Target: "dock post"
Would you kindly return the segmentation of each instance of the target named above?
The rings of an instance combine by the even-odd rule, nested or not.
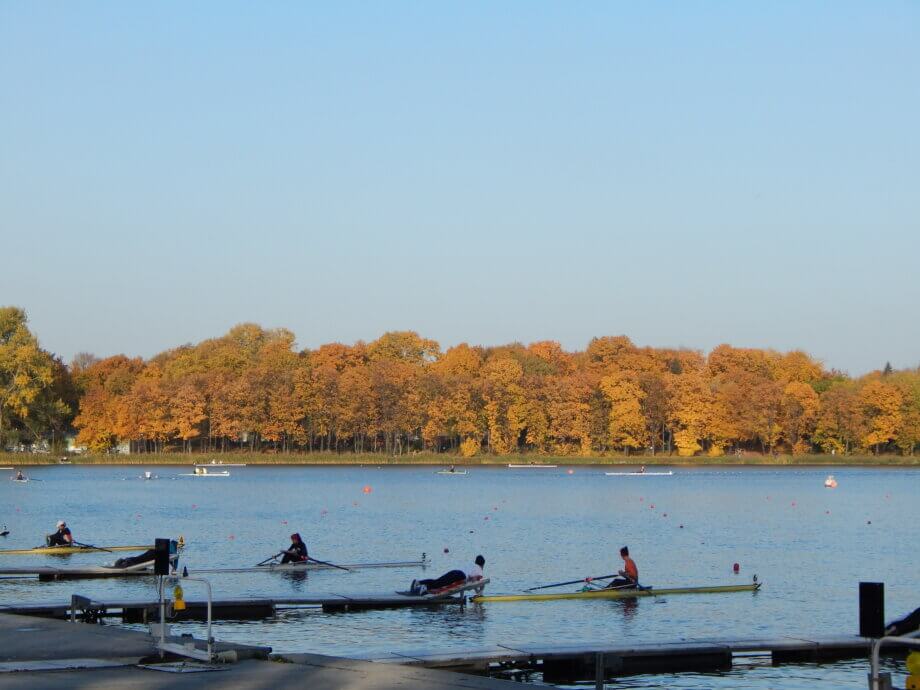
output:
[[[605,684],[605,670],[604,653],[599,651],[595,653],[595,690],[604,690]]]
[[[879,582],[859,582],[859,636],[870,638],[881,638],[885,635],[884,612],[884,584]]]

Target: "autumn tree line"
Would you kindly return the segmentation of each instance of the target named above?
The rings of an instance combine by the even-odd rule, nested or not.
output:
[[[297,350],[292,332],[243,323],[217,338],[168,350],[147,360],[119,355],[102,359],[81,353],[68,366],[41,348],[20,308],[0,308],[0,437],[5,445],[59,439],[75,431],[77,443],[94,452],[107,452],[127,442],[133,452],[248,450],[286,452],[402,453],[424,451],[462,455],[531,453],[590,456],[657,453],[719,456],[732,453],[914,453],[920,441],[920,369],[894,371],[889,367],[855,379],[831,370],[801,351],[781,352],[721,345],[707,354],[695,350],[637,347],[625,336],[594,338],[583,352],[566,352],[554,341],[486,347],[463,344],[445,349],[413,332],[389,332],[370,343],[328,344],[313,350]]]

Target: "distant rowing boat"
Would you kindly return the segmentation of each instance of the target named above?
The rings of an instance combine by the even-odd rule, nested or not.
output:
[[[605,472],[605,476],[671,476],[674,474],[672,470],[667,472]]]
[[[557,468],[558,466],[554,464],[508,464],[508,467],[518,469],[523,468],[532,469],[553,468]]]
[[[463,470],[440,470],[435,473],[441,475],[467,475],[469,471]]]
[[[130,546],[42,546],[25,549],[0,549],[0,555],[30,555],[34,554],[59,555],[70,555],[76,553],[114,551],[144,551],[154,547],[151,545],[134,545]]]
[[[214,472],[207,469],[207,467],[196,467],[195,472],[191,473],[180,473],[179,476],[194,477],[230,477],[230,472],[226,470]]]
[[[625,589],[604,589],[575,592],[548,594],[527,594],[476,596],[471,600],[475,603],[528,601],[536,602],[577,599],[620,599],[641,598],[672,595],[725,593],[735,592],[757,591],[762,583],[750,583],[752,584],[692,587]]]

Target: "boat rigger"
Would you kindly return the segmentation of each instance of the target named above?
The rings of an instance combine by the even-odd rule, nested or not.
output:
[[[754,592],[760,589],[762,583],[756,582],[751,584],[690,587],[676,587],[658,588],[646,587],[627,589],[598,589],[583,591],[563,593],[528,594],[517,594],[478,596],[471,599],[475,603],[483,603],[528,601],[532,602],[579,599],[622,599],[656,597],[660,596],[694,594],[707,594],[741,592]]]

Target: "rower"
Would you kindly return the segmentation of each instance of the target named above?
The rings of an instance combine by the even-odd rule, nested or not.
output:
[[[434,579],[413,580],[409,592],[414,595],[423,596],[430,592],[465,583],[472,583],[482,579],[485,560],[482,555],[478,555],[474,561],[474,565],[466,570],[457,569],[451,570],[438,578]]]
[[[454,473],[455,471],[455,466],[453,465],[451,465],[448,470],[450,473]]]
[[[307,547],[298,532],[291,535],[292,544],[289,549],[282,552],[284,555],[281,562],[283,564],[294,562],[304,562],[309,559]]]
[[[628,547],[625,546],[620,549],[620,554],[624,562],[624,568],[618,571],[620,577],[613,580],[607,585],[607,588],[616,588],[625,589],[636,588],[638,585],[638,570],[636,564],[630,557]]]
[[[48,546],[73,546],[73,540],[71,532],[63,520],[59,520],[57,523],[57,531],[45,538]]]
[[[16,479],[17,481],[21,481],[25,480],[25,478],[21,470],[17,471]]]

